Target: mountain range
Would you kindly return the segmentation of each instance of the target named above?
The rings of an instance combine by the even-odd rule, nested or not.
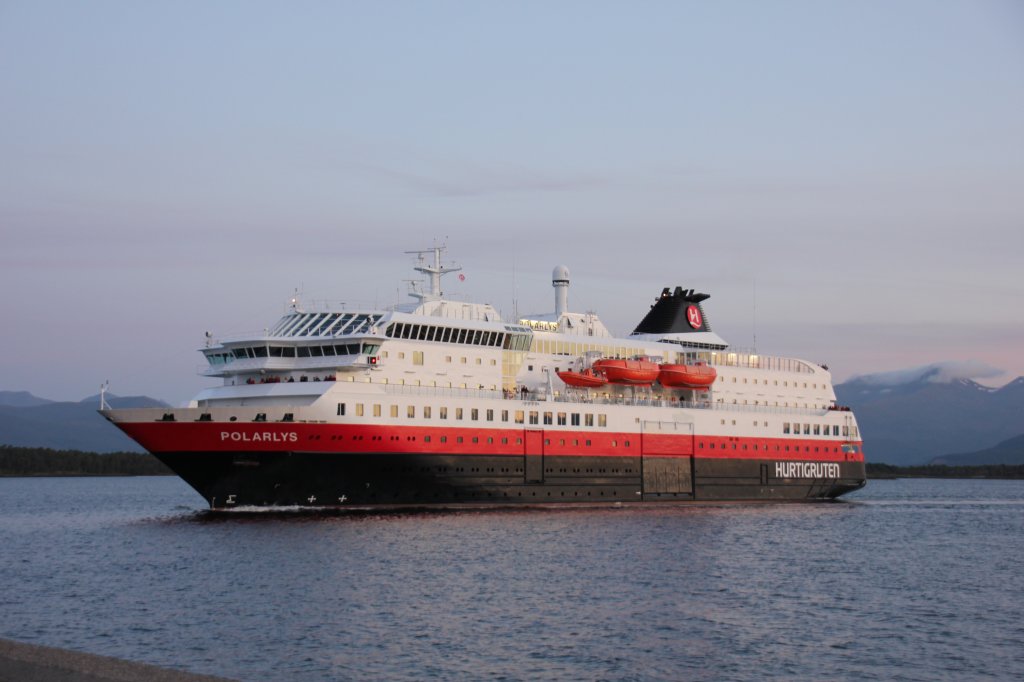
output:
[[[904,371],[857,377],[835,386],[838,404],[850,407],[856,415],[869,461],[905,466],[931,463],[958,464],[1024,464],[1024,376],[996,389],[956,375],[951,363],[941,363]],[[97,452],[141,451],[140,447],[97,413],[99,396],[92,396],[77,402],[56,402],[21,391],[0,391],[0,444],[84,450]],[[146,396],[120,397],[107,394],[107,402],[114,407],[169,407],[166,403]]]
[[[142,448],[99,414],[99,396],[90,396],[78,402],[60,402],[38,397],[24,391],[0,391],[0,444],[102,452],[128,451],[141,452]],[[122,397],[107,394],[106,398],[110,407],[168,407],[167,403],[144,396]]]
[[[986,387],[970,379],[951,377],[941,364],[921,368],[915,373],[861,376],[836,386],[837,402],[853,409],[859,424],[868,460],[897,465],[920,465],[957,452],[975,464],[1006,463],[987,460],[981,452],[1024,433],[1024,377],[1020,377],[999,388]],[[1023,451],[1016,462],[1024,463]]]
[[[982,463],[990,464],[1017,465],[1024,464],[1024,435],[1020,435],[1002,442],[990,448],[975,452],[945,455],[932,459],[931,464],[954,465],[970,465]]]

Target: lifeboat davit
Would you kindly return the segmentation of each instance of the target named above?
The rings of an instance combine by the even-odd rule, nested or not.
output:
[[[602,375],[591,368],[587,368],[581,372],[567,371],[559,371],[557,374],[561,380],[570,386],[588,388],[602,387],[608,382]]]
[[[657,379],[659,374],[659,364],[644,360],[630,360],[605,358],[594,362],[593,367],[607,378],[608,382],[620,384],[637,385],[649,385]]]
[[[717,377],[717,373],[714,368],[704,363],[697,363],[692,365],[662,364],[659,367],[658,381],[662,386],[670,388],[683,388],[706,389],[713,384]]]

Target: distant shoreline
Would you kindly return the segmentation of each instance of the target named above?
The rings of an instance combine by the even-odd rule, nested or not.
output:
[[[932,465],[900,466],[868,462],[866,468],[868,479],[922,478],[967,479],[1002,479],[1009,480],[1024,479],[1024,465]]]
[[[174,473],[149,453],[125,452],[99,453],[82,451],[0,445],[0,477],[86,477],[109,476],[168,476]],[[1024,479],[1024,465],[932,465],[902,466],[870,462],[865,465],[869,479],[920,478],[1006,479]]]
[[[0,445],[0,477],[62,477],[133,476],[174,475],[171,471],[150,453],[125,452],[99,453],[74,450],[57,450],[43,448]]]

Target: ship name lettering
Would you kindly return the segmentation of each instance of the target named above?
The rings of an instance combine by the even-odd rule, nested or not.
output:
[[[840,478],[840,467],[838,463],[820,462],[776,462],[775,467],[775,478],[812,478],[816,479],[825,478]]]
[[[245,433],[237,431],[222,431],[220,435],[221,441],[248,442],[273,442],[277,443],[290,442],[298,442],[298,436],[296,432],[286,432],[282,433],[266,431],[261,432]]]

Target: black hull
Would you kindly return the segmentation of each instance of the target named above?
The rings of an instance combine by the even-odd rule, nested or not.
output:
[[[839,475],[831,478],[788,478],[777,476],[775,461],[747,459],[529,456],[317,453],[307,452],[188,452],[155,455],[202,495],[213,510],[246,507],[363,507],[580,503],[648,502],[793,501],[829,500],[862,487],[866,481],[864,462],[837,462]]]

